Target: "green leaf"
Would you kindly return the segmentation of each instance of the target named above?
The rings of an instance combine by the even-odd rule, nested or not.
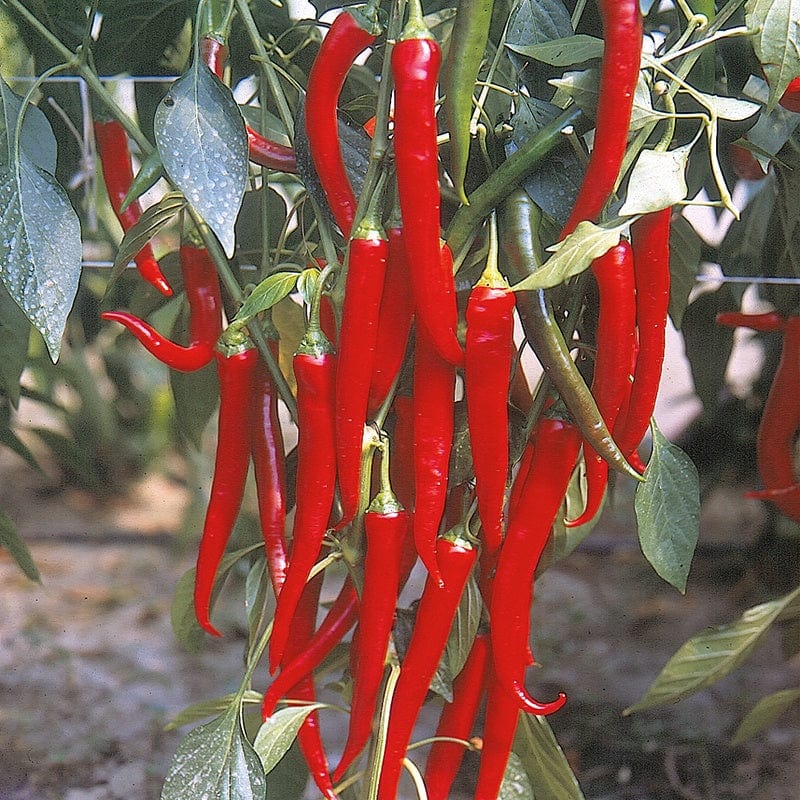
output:
[[[570,766],[545,717],[521,713],[515,737],[513,749],[520,758],[533,788],[533,797],[549,800],[584,800],[584,796]]]
[[[174,730],[191,723],[217,715],[229,710],[236,697],[235,692],[220,697],[195,703],[179,712],[164,728],[165,731]],[[241,702],[248,704],[260,704],[264,698],[261,693],[251,690],[246,690]]]
[[[34,164],[52,175],[56,172],[57,160],[57,142],[49,121],[42,111],[36,105],[29,105],[26,109],[19,141],[20,148]],[[0,101],[5,107],[0,123],[0,149],[9,150],[22,104],[22,98],[15,94],[5,82],[0,79]]]
[[[4,285],[0,284],[0,393],[5,394],[15,408],[18,404],[20,392],[19,380],[25,365],[29,343],[30,323],[21,309],[6,290]]]
[[[0,546],[8,552],[26,576],[32,581],[41,583],[40,574],[24,541],[19,537],[15,524],[5,511],[0,508]]]
[[[4,419],[0,421],[0,445],[7,447],[23,459],[33,468],[41,473],[41,468],[30,450],[25,444],[7,424],[7,421]]]
[[[305,304],[310,307],[316,287],[321,271],[316,268],[307,268],[302,271],[296,280],[297,289],[300,293]]]
[[[742,721],[738,727],[731,741],[732,746],[740,745],[765,728],[770,725],[792,705],[800,700],[800,689],[789,689],[775,692],[761,699],[751,710]]]
[[[61,469],[83,486],[93,491],[102,492],[106,487],[103,476],[99,472],[97,466],[93,460],[91,455],[84,446],[65,435],[53,429],[41,427],[27,429],[39,437],[45,443]]]
[[[702,93],[697,93],[702,103],[708,108],[718,117],[722,119],[734,121],[743,121],[756,114],[760,108],[758,104],[736,98]]]
[[[699,479],[695,466],[685,453],[663,437],[656,424],[652,420],[653,452],[645,472],[645,480],[637,486],[635,500],[635,508],[640,543],[645,556],[660,576],[683,594],[699,532]]]
[[[784,597],[750,608],[734,623],[709,629],[685,642],[667,663],[641,700],[622,713],[628,714],[645,709],[676,702],[714,683],[728,674],[746,659],[768,631],[771,625],[783,615],[792,611],[800,600],[800,587]]]
[[[193,729],[180,744],[171,764],[161,795],[161,800],[188,800],[192,798],[205,798],[209,800],[263,800],[266,796],[266,781],[260,759],[242,731],[238,705],[211,722]]]
[[[594,37],[582,34],[575,35],[531,45],[518,45],[506,44],[511,50],[527,57],[553,66],[564,67],[570,66],[603,56],[604,44],[602,40]]]
[[[247,185],[248,173],[248,141],[243,118],[230,90],[198,59],[192,66],[170,89],[157,108],[154,123],[156,142],[166,173],[218,237],[226,254],[231,258],[235,245],[235,224]]]
[[[628,220],[613,228],[604,228],[587,221],[578,224],[574,232],[547,250],[556,252],[538,270],[512,287],[513,291],[544,289],[554,287],[587,269],[593,261],[618,244],[622,233],[629,225]]]
[[[521,759],[512,751],[509,755],[497,800],[535,800],[531,783]]]
[[[671,276],[669,314],[675,328],[680,329],[691,291],[695,285],[701,258],[702,243],[697,233],[689,221],[683,215],[678,215],[673,221],[670,233],[670,270]]]
[[[308,716],[315,711],[325,707],[321,702],[307,705],[290,706],[279,710],[266,719],[259,730],[254,743],[254,747],[261,761],[265,773],[269,773],[277,764],[289,749],[296,737],[302,725]]]
[[[281,271],[269,276],[259,283],[245,301],[235,316],[237,320],[247,322],[258,314],[271,308],[291,293],[297,284],[299,274],[295,272]]]
[[[180,431],[198,451],[201,449],[203,433],[219,401],[218,377],[215,364],[211,363],[199,370],[187,373],[170,369],[169,378],[175,405],[175,424]]]
[[[64,191],[52,174],[41,166],[53,162],[47,145],[31,149],[27,144],[15,148],[14,133],[20,107],[20,99],[0,80],[0,276],[8,292],[44,338],[53,362],[59,358],[61,340],[67,317],[75,298],[81,268],[82,246],[79,220]],[[41,117],[35,117],[32,127],[43,130]]]
[[[619,216],[629,216],[648,213],[671,207],[687,197],[688,189],[685,176],[692,145],[686,145],[667,152],[651,150],[643,150],[632,168],[626,199],[619,212]]]

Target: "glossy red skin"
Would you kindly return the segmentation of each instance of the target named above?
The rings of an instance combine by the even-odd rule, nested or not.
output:
[[[410,525],[410,514],[404,510],[385,514],[367,512],[364,518],[366,545],[362,602],[356,651],[353,655],[353,688],[348,736],[341,759],[333,774],[334,781],[338,783],[345,771],[366,745],[372,731],[372,722],[377,704],[394,617],[398,594],[408,575],[403,575],[404,560],[403,554]]]
[[[404,758],[416,720],[447,642],[464,587],[475,562],[476,552],[463,544],[441,539],[438,545],[439,561],[444,584],[440,585],[428,575],[418,609],[416,621],[408,649],[401,665],[400,676],[396,685],[389,717],[385,751],[379,782],[378,798],[396,798]]]
[[[495,675],[505,691],[514,696],[519,707],[529,713],[544,715],[557,711],[567,699],[562,692],[554,702],[540,703],[529,696],[524,685],[524,674],[528,661],[528,645],[534,574],[565,495],[581,444],[580,432],[573,425],[563,420],[542,417],[538,422],[534,435],[533,456],[515,513],[511,516],[492,584],[490,610],[492,651]]]
[[[515,700],[492,675],[488,681],[489,685],[483,734],[483,743],[476,787],[473,797],[476,800],[497,800],[512,747],[519,718],[519,709]]]
[[[792,80],[787,87],[779,101],[780,106],[792,112],[800,113],[800,76]]]
[[[619,417],[613,428],[613,435],[619,447],[629,459],[634,455],[648,429],[655,405],[663,367],[666,325],[670,298],[670,249],[669,245],[671,209],[667,208],[644,216],[634,222],[631,229],[636,289],[636,320],[638,343],[632,384],[627,402],[627,412]]]
[[[415,39],[398,41],[392,52],[392,72],[395,83],[394,146],[399,198],[404,227],[414,235],[405,238],[406,255],[411,272],[411,280],[418,326],[425,327],[440,356],[456,366],[463,364],[464,355],[456,335],[458,320],[452,265],[452,254],[442,257],[440,242],[440,202],[436,118],[434,108],[436,88],[441,57],[439,46],[433,39]]]
[[[336,473],[336,444],[334,414],[336,357],[330,354],[315,356],[298,353],[294,358],[293,364],[297,383],[298,429],[298,454],[296,504],[291,555],[285,582],[278,598],[270,647],[270,671],[274,672],[280,662],[293,629],[293,617],[308,576],[317,559],[328,524],[333,502]]]
[[[480,702],[485,692],[487,672],[490,660],[489,634],[479,634],[475,639],[466,662],[453,683],[453,702],[444,704],[435,733],[435,737],[447,737],[468,740],[472,733]],[[424,780],[429,800],[446,800],[450,795],[451,787],[460,767],[465,751],[464,746],[456,743],[439,741],[432,745],[425,767]]]
[[[368,238],[352,238],[350,243],[341,328],[339,333],[338,358],[336,377],[336,447],[337,469],[343,515],[338,527],[348,524],[358,512],[361,483],[361,470],[364,430],[367,414],[369,392],[375,359],[379,319],[388,251],[388,241],[376,234]]]
[[[580,222],[586,220],[596,221],[612,192],[623,160],[632,110],[634,93],[639,74],[643,31],[643,22],[638,0],[598,0],[604,35],[604,54],[601,67],[594,143],[585,175],[571,215],[561,233],[560,239],[571,233]]]
[[[717,315],[716,322],[719,324],[731,327],[743,327],[762,332],[772,332],[785,330],[786,326],[786,319],[776,312],[766,312],[758,314],[749,314],[738,312],[725,312]]]
[[[386,231],[388,239],[388,254],[383,294],[380,307],[376,348],[369,402],[369,415],[374,414],[388,395],[402,365],[408,344],[414,312],[414,305],[410,282],[409,264],[406,258],[403,231],[403,227],[389,227]]]
[[[415,500],[413,522],[414,540],[419,557],[435,581],[440,582],[439,568],[437,564],[436,545],[440,522],[445,511],[450,458],[454,429],[455,368],[441,357],[428,337],[426,329],[417,328],[413,380],[414,390],[414,470]]]
[[[334,21],[325,37],[309,74],[306,98],[306,131],[310,150],[316,171],[334,218],[345,237],[349,237],[355,217],[357,202],[343,160],[339,139],[337,110],[338,100],[348,72],[358,55],[375,41],[375,36],[363,28],[350,12],[344,11]]]
[[[212,486],[197,558],[194,597],[195,614],[201,627],[214,636],[221,635],[209,619],[212,592],[217,570],[239,513],[244,492],[251,452],[250,437],[252,426],[252,399],[259,356],[255,349],[249,349],[229,357],[215,351],[219,379],[220,399],[217,446]]]
[[[211,362],[214,354],[214,347],[221,332],[222,322],[221,318],[222,304],[218,278],[213,262],[205,249],[183,245],[181,249],[181,263],[187,299],[190,309],[189,332],[190,344],[185,346],[174,343],[138,317],[127,312],[112,311],[102,313],[101,318],[119,323],[126,327],[150,353],[169,367],[178,371],[188,372],[201,369]]]
[[[264,542],[267,566],[276,597],[284,581],[288,562],[285,538],[286,498],[285,451],[282,430],[278,414],[278,394],[273,380],[263,360],[259,359],[256,372],[252,402],[252,428],[251,451],[257,490],[260,523]],[[278,350],[278,341],[270,341],[270,348],[277,360]]]
[[[513,340],[515,303],[514,294],[506,288],[494,288],[478,285],[471,292],[466,311],[467,325],[465,367],[465,390],[467,405],[467,415],[478,504],[485,546],[490,555],[496,553],[502,541],[503,509],[509,465],[508,448],[508,396],[512,362],[515,350]]]
[[[630,391],[629,372],[636,346],[636,321],[637,307],[633,254],[630,243],[623,241],[593,262],[592,268],[599,290],[599,313],[596,337],[597,349],[591,390],[607,429],[613,430],[620,410]],[[589,523],[599,511],[607,484],[609,467],[606,461],[584,442],[584,456],[586,468],[587,494],[585,509],[577,519],[566,522],[568,528]],[[660,350],[663,359],[663,343]]]
[[[127,134],[120,122],[114,120],[106,122],[94,121],[94,130],[98,153],[103,169],[103,177],[111,205],[124,231],[127,231],[137,223],[141,216],[141,207],[138,201],[131,202],[124,211],[120,210],[124,199],[129,191],[134,178]],[[174,292],[162,273],[149,242],[133,258],[141,277],[166,296],[171,296]]]

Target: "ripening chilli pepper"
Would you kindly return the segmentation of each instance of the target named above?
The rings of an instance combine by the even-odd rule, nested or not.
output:
[[[394,149],[400,207],[405,228],[414,234],[405,238],[406,255],[411,272],[411,281],[418,327],[424,327],[431,341],[442,358],[457,366],[463,364],[463,352],[457,338],[458,315],[450,249],[440,244],[440,200],[435,102],[435,94],[441,57],[440,48],[426,27],[418,0],[410,3],[410,17],[399,41],[393,48],[391,59],[392,74],[395,82]]]
[[[363,749],[370,735],[394,619],[397,597],[408,575],[403,573],[410,560],[404,558],[411,516],[401,505],[392,491],[389,476],[388,442],[383,441],[381,464],[381,489],[371,503],[364,517],[366,547],[363,590],[356,649],[353,655],[353,691],[347,741],[340,761],[333,774],[334,781],[338,781],[348,767]]]
[[[189,344],[185,346],[177,344],[155,330],[152,326],[130,313],[114,311],[101,313],[102,319],[118,322],[128,329],[149,352],[169,367],[176,370],[186,372],[198,370],[210,363],[214,356],[214,348],[221,331],[221,318],[222,306],[218,276],[213,262],[207,250],[189,245],[182,245],[180,249],[181,266],[187,299],[190,311],[189,324]]]
[[[599,311],[596,333],[596,356],[591,390],[601,415],[608,429],[613,430],[620,410],[630,390],[629,372],[636,346],[636,294],[634,278],[633,250],[625,239],[595,260],[591,267],[598,287]],[[587,523],[595,517],[601,506],[608,480],[608,463],[585,442],[584,448],[587,488],[585,508],[578,518],[566,521],[567,527],[576,527]]]
[[[380,30],[374,1],[361,9],[347,9],[337,16],[323,40],[318,54],[310,70],[307,87],[305,113],[306,129],[309,148],[317,174],[334,218],[345,237],[350,236],[358,204],[345,167],[340,144],[337,109],[339,97],[348,73],[358,55],[373,43]]]
[[[562,239],[574,230],[582,220],[596,220],[614,189],[625,152],[632,111],[634,94],[639,75],[643,35],[643,24],[639,0],[597,0],[603,26],[604,48],[600,77],[594,141],[589,163],[571,214],[561,233]]]
[[[93,124],[98,153],[103,169],[103,177],[110,203],[121,225],[126,232],[138,222],[142,212],[138,201],[131,202],[123,211],[122,206],[133,181],[133,169],[126,130],[118,120],[103,121],[97,120]],[[166,296],[172,296],[173,290],[162,273],[149,242],[133,257],[140,276]]]
[[[371,203],[370,208],[349,242],[348,264],[339,338],[336,374],[336,446],[337,470],[343,516],[337,527],[342,527],[350,522],[359,510],[363,442],[370,386],[375,358],[379,319],[388,253],[388,242],[374,207]]]
[[[475,563],[476,552],[469,542],[452,530],[439,539],[438,550],[443,584],[439,584],[429,575],[424,586],[411,639],[400,669],[400,674],[393,695],[385,741],[385,752],[379,781],[378,798],[396,798],[404,758],[416,720],[446,645],[451,627],[466,583]]]
[[[292,627],[292,620],[308,576],[319,554],[333,504],[336,477],[335,388],[336,360],[333,347],[321,329],[319,319],[321,295],[326,275],[324,270],[313,300],[308,327],[294,357],[293,364],[297,385],[298,431],[298,451],[296,503],[291,554],[285,582],[278,598],[270,644],[270,671],[274,672],[281,661]]]
[[[252,398],[259,355],[248,340],[244,339],[239,343],[228,344],[223,341],[215,354],[219,379],[220,401],[217,447],[211,492],[197,558],[194,597],[195,614],[200,625],[209,633],[215,636],[222,635],[210,622],[211,596],[218,567],[239,512],[244,492],[251,454]]]
[[[469,740],[480,703],[485,692],[487,672],[490,661],[489,634],[481,633],[476,636],[464,665],[453,682],[453,700],[443,706],[434,736]],[[447,741],[434,741],[425,766],[424,781],[429,800],[447,800],[454,780],[460,767],[465,750],[464,745]]]
[[[552,526],[561,507],[579,452],[581,440],[579,430],[563,419],[541,417],[534,431],[533,453],[515,513],[510,519],[492,583],[490,618],[494,671],[504,690],[515,696],[519,707],[529,713],[546,715],[558,710],[567,699],[562,692],[555,701],[544,703],[534,700],[524,688],[524,674],[528,661],[528,646],[534,574],[540,558],[550,536]]]

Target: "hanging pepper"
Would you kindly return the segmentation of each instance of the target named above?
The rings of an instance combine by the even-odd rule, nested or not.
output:
[[[219,284],[215,266],[206,249],[183,244],[180,249],[181,265],[187,300],[190,309],[189,326],[189,346],[178,345],[159,333],[147,323],[130,313],[116,311],[104,312],[100,315],[104,320],[115,321],[125,326],[150,353],[172,369],[185,372],[198,370],[210,363],[214,355],[214,347],[221,332],[221,314],[222,306]]]
[[[126,130],[118,120],[103,121],[96,120],[93,124],[98,153],[103,169],[103,176],[111,206],[124,230],[127,231],[139,221],[142,212],[138,201],[131,202],[123,212],[122,206],[133,180],[133,171]],[[140,276],[166,296],[172,296],[173,290],[162,273],[149,242],[133,257]]]
[[[413,425],[415,502],[413,520],[414,542],[420,558],[435,582],[441,583],[436,551],[437,536],[446,504],[449,465],[454,429],[454,409],[455,369],[451,364],[443,360],[428,337],[426,328],[418,327],[415,346],[413,379],[414,405],[414,421]]]
[[[492,589],[490,606],[491,636],[494,670],[504,690],[516,696],[519,707],[531,714],[546,715],[557,711],[567,699],[562,692],[554,702],[542,703],[531,698],[524,686],[524,672],[528,662],[528,644],[534,573],[564,498],[580,447],[580,434],[574,426],[561,419],[543,417],[538,422],[534,434],[533,455],[515,514],[511,517],[498,561]]]
[[[375,358],[378,327],[388,251],[388,242],[378,217],[376,204],[370,202],[370,208],[350,240],[341,327],[339,334],[338,359],[336,375],[336,443],[337,469],[343,515],[338,527],[343,527],[353,519],[359,510],[363,442],[370,386]],[[381,193],[376,191],[374,199]]]
[[[336,474],[336,444],[334,415],[336,362],[333,347],[321,329],[319,319],[321,295],[327,275],[323,270],[313,301],[308,327],[294,357],[293,363],[297,386],[298,426],[298,454],[296,504],[291,555],[284,585],[278,598],[270,644],[270,671],[274,672],[281,660],[292,629],[292,620],[308,576],[319,554],[332,508]]]
[[[599,293],[599,313],[596,334],[597,345],[593,379],[591,389],[601,415],[608,429],[613,429],[621,407],[630,390],[630,368],[636,348],[636,301],[632,245],[623,239],[619,244],[594,261],[592,267]],[[586,470],[587,494],[585,508],[578,518],[566,521],[567,527],[576,527],[588,523],[599,511],[608,481],[608,463],[585,443],[584,456]]]
[[[396,798],[402,765],[418,714],[446,645],[451,627],[467,580],[475,562],[476,552],[468,541],[452,531],[440,538],[438,545],[438,556],[443,584],[428,576],[419,605],[415,624],[410,643],[401,667],[392,702],[385,742],[385,752],[379,781],[378,798]]]
[[[215,350],[220,392],[220,404],[217,447],[211,492],[197,558],[194,603],[197,620],[206,631],[215,636],[221,635],[209,619],[212,591],[218,567],[239,512],[244,492],[251,452],[252,408],[255,374],[259,359],[258,353],[246,338],[230,344],[223,341],[220,350]]]
[[[588,220],[595,222],[615,187],[625,152],[632,111],[634,94],[639,75],[643,35],[643,21],[638,0],[597,0],[603,26],[604,50],[600,75],[594,142],[586,172],[571,214],[561,233],[562,239],[574,230],[581,221]]]
[[[339,137],[337,105],[347,75],[357,56],[373,43],[380,30],[374,1],[361,9],[345,9],[334,21],[324,39],[309,74],[305,107],[306,129],[309,148],[317,174],[334,218],[345,237],[350,236],[358,204],[344,164]]]
[[[466,740],[470,737],[480,703],[485,692],[487,672],[490,661],[489,634],[483,633],[476,636],[464,666],[453,682],[453,700],[443,707],[434,736]],[[464,745],[447,741],[434,741],[425,766],[424,781],[429,800],[447,800],[450,796],[451,787],[460,767],[465,750]]]
[[[448,246],[440,245],[440,202],[435,105],[435,94],[441,55],[439,47],[425,25],[419,0],[412,0],[407,25],[392,52],[391,63],[395,85],[394,146],[399,198],[404,226],[414,234],[405,238],[406,255],[411,271],[411,281],[418,326],[425,328],[431,341],[442,358],[457,366],[463,364],[463,352],[456,336],[458,317],[452,268],[452,254]]]

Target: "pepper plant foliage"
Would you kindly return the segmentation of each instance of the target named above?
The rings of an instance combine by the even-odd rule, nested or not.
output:
[[[113,0],[89,4],[0,0],[3,26],[21,37],[3,64],[34,64],[39,81],[14,86],[9,72],[0,89],[0,444],[27,455],[12,427],[32,330],[56,361],[82,270],[80,229],[96,199],[76,191],[72,178],[93,141],[75,142],[73,131],[86,131],[80,94],[46,80],[53,75],[81,77],[88,87],[93,117],[123,125],[141,169],[125,202],[129,204],[155,185],[158,197],[116,245],[109,296],[180,334],[182,305],[190,304],[188,352],[198,365],[211,362],[222,298],[228,322],[216,361],[255,345],[264,377],[241,378],[255,397],[229,412],[241,419],[239,441],[219,441],[218,478],[235,459],[254,460],[265,540],[222,554],[238,510],[214,495],[203,533],[203,562],[177,586],[172,619],[180,643],[196,651],[213,627],[194,607],[215,601],[227,576],[245,569],[246,669],[237,692],[184,710],[173,725],[202,721],[180,744],[163,789],[163,799],[300,797],[303,760],[322,795],[390,800],[387,775],[398,774],[416,714],[428,688],[446,701],[438,734],[466,741],[480,730],[474,711],[465,728],[447,728],[447,713],[472,691],[476,709],[489,690],[476,796],[581,798],[581,789],[545,718],[564,700],[536,704],[525,688],[532,580],[591,534],[603,501],[609,465],[631,475],[654,399],[663,342],[644,325],[646,289],[661,280],[658,304],[684,332],[700,395],[711,406],[721,391],[731,340],[702,327],[742,298],[725,287],[688,303],[702,259],[717,261],[728,276],[800,277],[792,244],[797,225],[797,115],[785,98],[800,70],[797,6],[792,0],[664,3],[540,0],[384,1],[345,11],[323,47],[337,2],[315,2],[317,20],[296,18],[288,5],[244,0]],[[683,593],[698,535],[698,478],[693,464],[652,425],[652,450],[634,501],[642,551],[659,575]],[[741,664],[775,621],[798,617],[797,590],[686,642],[630,712],[677,700],[714,682]],[[388,664],[364,730],[376,732],[359,760],[333,783],[319,729],[320,714],[356,728],[354,718],[315,699],[317,686],[334,675],[345,707],[366,683],[358,662],[371,645]],[[151,239],[161,255],[178,236],[205,254],[220,278],[190,294],[163,257],[173,298],[134,293],[126,266]],[[359,618],[357,597],[395,574],[391,607],[417,556],[409,543],[412,529],[417,550],[430,569],[420,609],[398,609],[393,632],[358,631],[349,670],[340,643]],[[283,653],[272,652],[273,668],[309,660],[287,703],[262,721],[255,714],[269,679],[261,667],[285,571],[303,591]],[[303,432],[343,431],[356,390],[336,384],[329,408],[297,378],[319,368],[318,387],[334,387],[333,345],[341,362],[367,381],[356,405],[356,433],[366,424],[362,459],[325,452],[320,439],[304,445]],[[196,443],[216,404],[217,383],[210,368],[171,378],[177,418]],[[334,473],[316,488],[312,467],[326,458],[362,486],[357,508],[339,522],[338,505],[308,509],[333,491]],[[698,203],[731,213],[735,220],[719,248],[704,242],[682,210]],[[286,511],[297,505],[319,530],[316,543],[300,542],[307,531],[292,530],[294,552],[312,553],[313,572],[293,575],[284,537]],[[376,516],[406,543],[409,565],[371,565],[370,528]],[[767,175],[740,210],[732,198],[737,178],[728,148],[735,142]],[[511,345],[511,317],[476,323],[476,284],[490,316],[492,293],[513,294],[526,339]],[[581,461],[567,463],[563,486],[544,469],[545,428],[553,442],[583,442]],[[799,698],[789,690],[763,699],[741,725],[737,741],[756,732]],[[387,277],[371,301],[349,234],[372,243]],[[421,769],[420,750],[411,749],[404,763],[418,795],[445,796],[451,779]],[[477,636],[490,637],[493,652],[485,679],[464,689],[458,681]],[[101,76],[179,73],[175,83],[140,82],[130,108]],[[0,510],[0,542],[34,581],[39,575],[10,518]],[[798,314],[798,289],[772,285],[758,290],[783,318]],[[348,575],[331,613],[315,634],[319,581],[341,582]],[[435,582],[438,557],[472,573],[457,592]],[[491,597],[494,575],[518,580],[502,604],[524,603],[505,619]],[[481,384],[487,361],[497,358],[513,376],[510,386]],[[436,657],[429,677],[410,678],[405,660],[425,661],[421,638]],[[637,238],[654,214],[666,222],[658,244]],[[579,347],[598,354],[583,376],[569,351]],[[136,333],[156,357],[167,347],[160,333]],[[285,455],[281,431],[298,425],[302,443]],[[531,563],[508,565],[502,549],[511,540]],[[385,243],[381,224],[397,234],[414,263]],[[597,272],[616,255],[620,273],[613,283]],[[415,84],[393,46],[426,74]],[[487,470],[487,425],[500,440]],[[618,310],[637,299],[636,316],[622,326]],[[503,543],[490,541],[490,514],[500,519]],[[447,760],[454,776],[464,750],[451,744]],[[314,93],[315,66],[335,92]],[[465,381],[465,400],[454,393],[457,369]],[[475,404],[494,409],[490,419],[474,417]],[[295,376],[290,357],[309,359]],[[199,599],[200,577],[214,592]],[[278,396],[290,421],[276,418]],[[392,91],[401,96],[391,125]],[[415,105],[430,126],[409,117]]]

